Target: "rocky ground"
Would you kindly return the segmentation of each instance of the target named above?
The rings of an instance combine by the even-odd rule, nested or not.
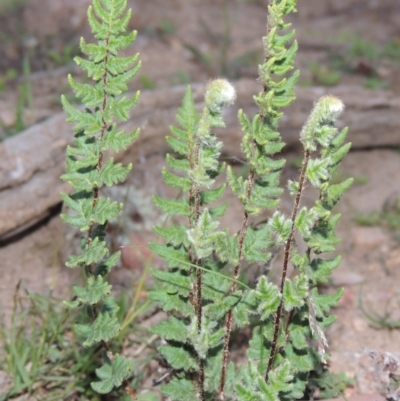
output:
[[[394,112],[383,125],[378,118],[389,109],[385,101],[390,98],[390,107],[400,107],[400,2],[391,0],[370,1],[350,0],[299,0],[298,14],[291,19],[298,33],[299,47],[298,67],[302,70],[300,85],[320,87],[321,93],[349,88],[366,87],[365,97],[358,102],[380,100],[362,117],[367,141],[362,142],[362,134],[352,138],[351,125],[349,138],[356,146],[343,163],[340,174],[344,177],[355,176],[355,184],[345,196],[339,207],[343,215],[338,230],[342,241],[339,251],[344,257],[327,288],[345,287],[344,295],[336,312],[338,320],[329,332],[332,371],[343,371],[355,379],[355,387],[347,393],[371,393],[381,390],[368,350],[397,352],[400,341],[400,309],[398,284],[400,276],[400,130],[384,130],[385,125],[396,128],[398,115]],[[143,1],[131,1],[133,16],[131,27],[140,31],[134,48],[141,53],[143,68],[131,89],[160,90],[191,82],[205,82],[212,77],[226,75],[234,80],[257,79],[256,65],[262,54],[261,37],[265,31],[266,1],[181,0],[170,0],[167,7],[164,0]],[[69,93],[66,78],[68,72],[78,73],[68,61],[76,46],[80,35],[87,34],[85,11],[89,1],[29,0],[10,10],[7,2],[0,2],[0,37],[7,39],[1,43],[0,72],[0,118],[3,138],[17,128],[40,124],[61,111],[59,100],[60,92]],[[75,277],[61,265],[69,240],[56,205],[46,216],[28,229],[0,239],[1,280],[0,285],[0,301],[7,319],[10,314],[14,289],[21,279],[23,287],[40,292],[52,290],[65,295]],[[151,190],[166,191],[161,184],[160,174],[164,154],[154,148],[136,156],[137,164],[126,186],[113,195],[129,198],[124,224],[114,225],[115,246],[140,241],[151,238],[151,227],[160,216],[149,205]],[[143,267],[141,258],[147,254],[124,252],[124,264],[112,278],[117,288],[135,288],[135,279]],[[290,146],[285,155],[289,160],[285,177],[296,177],[299,154],[296,146]],[[234,198],[228,196],[232,209],[224,221],[230,229],[236,230]],[[344,114],[354,115],[361,107],[355,100]],[[22,73],[21,63],[28,52],[30,72]],[[368,220],[373,226],[364,227],[355,221]],[[289,201],[284,199],[282,209],[290,210]],[[15,109],[22,109],[22,117],[17,114]],[[18,213],[11,210],[8,219]],[[30,202],[35,206],[35,195]]]

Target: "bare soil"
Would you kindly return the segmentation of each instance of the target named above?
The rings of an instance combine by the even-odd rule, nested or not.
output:
[[[380,327],[365,314],[373,312],[391,322],[400,321],[400,301],[398,285],[400,278],[400,246],[396,234],[387,226],[362,227],[353,220],[357,214],[378,211],[391,212],[400,196],[400,149],[371,148],[350,153],[341,166],[341,177],[355,176],[357,182],[345,195],[338,209],[343,214],[338,231],[342,241],[337,252],[344,257],[327,290],[344,287],[344,295],[336,312],[338,319],[328,332],[331,356],[330,368],[336,372],[343,371],[357,380],[350,392],[370,393],[379,390],[370,359],[364,354],[367,349],[396,352],[400,341],[400,329]],[[169,0],[138,1],[130,1],[133,9],[132,27],[140,32],[134,49],[142,54],[143,68],[132,88],[145,89],[206,80],[224,73],[231,77],[257,77],[256,66],[262,55],[261,36],[265,33],[266,1],[231,1],[225,10],[223,0]],[[398,0],[363,1],[349,0],[299,0],[298,14],[291,18],[297,31],[300,51],[297,63],[302,73],[301,84],[320,85],[321,77],[309,67],[310,60],[315,60],[322,69],[332,69],[332,59],[341,60],[341,84],[364,84],[372,78],[400,96],[400,53],[395,58],[372,56],[371,51],[379,53],[390,43],[400,43],[400,4]],[[66,74],[75,68],[70,64],[55,66],[49,51],[61,53],[66,46],[75,43],[79,35],[86,32],[84,18],[87,1],[73,1],[81,6],[66,16],[76,23],[75,31],[68,23],[48,33],[42,18],[27,18],[37,2],[28,0],[24,6],[5,16],[0,8],[0,21],[7,21],[0,29],[3,35],[0,77],[4,77],[8,68],[20,68],[18,62],[26,51],[27,39],[50,40],[49,49],[31,44],[31,86],[34,102],[24,113],[25,124],[32,124],[60,110],[59,94],[67,91]],[[0,245],[1,274],[0,301],[7,320],[10,315],[14,290],[19,281],[30,291],[45,292],[51,290],[61,296],[68,296],[71,284],[78,278],[64,267],[62,262],[68,246],[68,233],[57,214],[12,241]],[[160,174],[164,156],[156,152],[143,158],[129,177],[133,197],[135,188],[141,190],[140,196],[149,204],[151,193],[166,194],[169,190],[163,186]],[[139,231],[147,240],[152,237],[150,228],[158,216],[149,206],[146,211],[133,202],[121,226],[113,229],[115,246],[124,245],[139,238]],[[6,89],[0,92],[0,116],[7,129],[15,125],[15,109],[22,77],[6,82]],[[112,279],[117,288],[134,289],[143,264],[139,255],[116,271]],[[239,227],[240,208],[234,197],[227,195],[231,207],[222,222],[233,231]],[[285,178],[296,177],[298,154],[285,153],[289,160]],[[63,7],[60,1],[59,9],[54,4],[46,18],[55,18]],[[22,17],[22,34],[15,31],[13,23]],[[223,47],[224,29],[229,29],[229,46]],[[290,200],[285,198],[282,204],[282,210],[290,211]],[[201,62],[196,53],[211,58],[209,62]],[[311,191],[303,201],[308,203],[313,195]],[[40,6],[46,14],[44,2]],[[363,45],[368,50],[359,50]]]

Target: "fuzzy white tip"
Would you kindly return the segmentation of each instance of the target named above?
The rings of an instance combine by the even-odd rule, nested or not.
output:
[[[327,104],[329,108],[330,112],[334,113],[338,115],[338,114],[342,113],[345,107],[344,104],[339,98],[329,95],[330,96],[326,96],[325,99],[324,99]]]
[[[236,99],[236,93],[235,89],[232,84],[229,81],[222,79],[217,80],[217,81],[220,87],[220,91],[221,101],[222,101],[226,104],[233,104]]]
[[[236,98],[236,93],[235,89],[232,84],[228,81],[224,79],[216,79],[209,83],[206,89],[206,93],[205,98],[206,104],[209,109],[214,112],[220,112],[223,106],[233,104]]]

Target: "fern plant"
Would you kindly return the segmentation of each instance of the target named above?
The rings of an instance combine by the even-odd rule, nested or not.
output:
[[[294,88],[299,72],[291,73],[297,49],[294,32],[284,20],[285,15],[295,12],[296,0],[272,0],[270,4],[267,34],[263,39],[265,59],[259,70],[262,90],[254,99],[260,111],[253,119],[239,110],[239,121],[244,133],[242,148],[249,170],[248,178],[237,177],[231,168],[227,168],[227,182],[243,205],[242,225],[238,233],[232,235],[226,230],[218,230],[218,218],[225,213],[227,204],[214,205],[226,189],[225,184],[215,187],[215,179],[226,167],[218,160],[222,144],[211,131],[212,126],[223,126],[221,109],[234,100],[234,89],[224,80],[211,81],[206,90],[204,111],[200,115],[196,110],[188,87],[177,116],[178,127],[171,127],[172,136],[166,138],[175,154],[166,156],[169,169],[164,169],[163,174],[166,184],[179,188],[184,195],[181,199],[154,198],[155,203],[166,215],[179,216],[179,222],[167,228],[155,227],[156,233],[165,239],[165,244],[151,244],[151,249],[163,258],[168,270],[152,270],[159,286],[148,295],[169,314],[169,318],[151,329],[166,341],[158,349],[174,371],[173,377],[161,390],[172,400],[283,400],[300,399],[304,393],[309,372],[327,361],[325,330],[336,318],[328,313],[341,297],[341,291],[331,294],[320,294],[318,287],[340,263],[340,257],[319,256],[334,251],[339,238],[334,235],[339,216],[331,211],[353,179],[335,185],[331,181],[340,162],[349,150],[351,144],[344,144],[347,130],[338,131],[333,124],[344,108],[341,100],[327,95],[318,100],[300,134],[300,140],[304,148],[304,156],[298,181],[288,181],[288,188],[294,202],[290,216],[285,216],[278,206],[283,189],[279,187],[280,175],[286,160],[274,157],[284,146],[278,128],[285,107],[295,99]],[[255,262],[264,268],[273,264],[274,254],[283,251],[283,262],[278,283],[272,282],[266,273],[261,275],[254,286],[239,281],[242,265]],[[248,361],[239,368],[229,361],[230,341],[232,329],[249,329],[253,329],[247,352]],[[300,204],[307,183],[316,188],[319,193],[314,205],[308,208]],[[268,210],[270,217],[266,223],[257,223],[257,215]],[[305,253],[298,245],[301,241],[305,244]],[[293,273],[288,273],[291,264]]]
[[[123,205],[101,196],[101,188],[124,181],[132,166],[123,166],[119,163],[115,163],[111,157],[106,160],[105,155],[108,150],[118,151],[130,145],[139,134],[138,130],[129,134],[117,129],[116,120],[127,120],[129,112],[138,101],[139,92],[131,98],[120,95],[127,90],[127,84],[136,74],[140,66],[137,55],[125,57],[118,56],[119,51],[131,45],[136,37],[136,32],[126,33],[126,29],[131,16],[131,10],[126,11],[126,0],[94,0],[88,11],[88,19],[93,33],[98,42],[91,45],[81,38],[80,49],[88,58],[75,57],[75,61],[94,82],[90,84],[79,83],[69,76],[69,82],[76,96],[85,104],[85,109],[73,107],[63,95],[62,102],[69,121],[75,123],[75,139],[73,145],[67,148],[66,172],[61,178],[72,186],[72,194],[62,194],[62,199],[72,213],[60,215],[66,223],[78,228],[83,234],[81,242],[82,253],[70,256],[67,265],[72,268],[79,267],[84,269],[87,284],[83,287],[74,287],[75,296],[73,301],[65,302],[69,308],[83,308],[86,312],[87,318],[75,326],[84,347],[99,345],[103,348],[104,365],[95,371],[99,379],[91,384],[94,390],[102,394],[108,393],[114,388],[123,386],[132,399],[136,397],[127,380],[130,374],[131,366],[130,362],[122,356],[111,352],[109,343],[120,329],[116,313],[119,307],[110,293],[112,287],[107,281],[107,275],[116,264],[120,256],[119,252],[110,255],[106,242],[105,231],[108,221],[114,219],[121,209]]]

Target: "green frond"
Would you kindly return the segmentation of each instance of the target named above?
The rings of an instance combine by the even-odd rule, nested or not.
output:
[[[169,154],[167,154],[166,157],[166,161],[170,168],[175,169],[173,170],[187,172],[189,168],[189,161],[186,159],[179,159],[175,158]]]
[[[121,386],[122,382],[130,376],[131,370],[131,363],[124,357],[118,354],[117,353],[112,361],[108,359],[101,368],[96,369],[96,374],[100,381],[92,382],[91,385],[93,389],[100,394],[107,394],[112,391],[113,388],[117,388]]]
[[[100,261],[96,267],[94,271],[95,276],[99,275],[104,276],[108,274],[111,270],[119,261],[121,254],[120,250],[116,252],[112,255],[111,256]]]
[[[270,372],[268,376],[268,386],[275,391],[273,392],[281,393],[281,392],[285,393],[291,390],[292,385],[291,381],[293,380],[292,366],[291,365],[290,360],[286,360],[279,366],[275,369]]]
[[[187,142],[172,136],[168,136],[167,135],[166,140],[168,144],[174,151],[183,156],[187,156],[188,152],[189,151]],[[177,131],[172,128],[171,127],[171,132],[176,133]]]
[[[70,256],[66,265],[69,267],[74,267],[82,265],[90,266],[92,263],[96,263],[100,261],[107,255],[108,251],[105,242],[95,238],[91,243],[87,244],[83,247],[82,254],[77,256],[71,255]]]
[[[308,246],[313,249],[314,252],[318,254],[326,252],[331,252],[335,250],[335,245],[340,242],[340,239],[336,237],[335,232],[336,226],[340,217],[340,214],[337,214],[330,217],[326,220],[319,220],[314,228],[310,237],[306,241]]]
[[[182,299],[178,294],[174,293],[171,294],[166,292],[154,291],[150,291],[148,294],[148,298],[160,306],[166,313],[173,312],[178,312],[184,317],[191,317],[194,313],[194,308],[190,306],[190,302],[186,299]]]
[[[114,163],[114,158],[109,158],[101,170],[93,174],[93,179],[92,183],[93,183],[95,187],[99,188],[104,185],[108,186],[112,186],[117,183],[125,181],[127,175],[132,168],[132,164],[124,166],[120,163]]]
[[[292,224],[291,220],[286,218],[280,211],[276,211],[270,219],[268,224],[272,233],[276,239],[276,244],[283,244],[288,238],[290,234]]]
[[[87,16],[88,14],[88,21],[90,25],[92,33],[94,33],[94,34],[96,38],[101,40],[106,38],[109,31],[107,25],[102,23],[98,21],[94,14],[93,6],[89,6]]]
[[[108,282],[104,280],[102,276],[88,276],[87,287],[82,287],[74,286],[73,290],[76,296],[76,300],[71,302],[63,302],[67,307],[72,308],[76,307],[81,304],[93,305],[105,299],[110,293],[112,286],[108,284]]]
[[[191,185],[191,181],[189,177],[182,177],[177,175],[170,172],[165,168],[163,168],[162,173],[162,175],[166,185],[178,188],[184,190],[182,191],[187,191],[190,189]]]
[[[205,360],[207,357],[209,351],[216,347],[221,345],[224,333],[224,329],[216,329],[216,322],[210,321],[204,317],[202,319],[202,326],[200,330],[198,330],[197,319],[197,315],[191,319],[189,327],[189,336],[191,344],[195,350],[198,357]]]
[[[191,352],[183,347],[182,344],[172,345],[163,345],[157,348],[158,350],[172,368],[179,370],[183,369],[186,371],[193,371],[197,369],[198,365],[196,359],[192,356]],[[163,387],[163,393],[165,393]]]
[[[296,218],[295,222],[295,226],[296,228],[302,236],[303,238],[307,238],[311,235],[311,231],[318,217],[316,211],[313,209],[307,210],[307,208],[303,207],[299,212]]]
[[[344,127],[339,133],[332,141],[331,146],[335,149],[337,149],[341,147],[347,136],[348,132],[348,127]]]
[[[314,134],[315,139],[322,147],[327,148],[336,134],[337,134],[337,128],[326,125],[323,125],[325,126],[319,127],[317,128]]]
[[[154,194],[153,199],[156,206],[161,209],[162,213],[166,215],[190,216],[192,212],[188,203],[186,199],[181,200],[171,199],[166,199],[158,197]]]
[[[159,323],[151,328],[151,332],[165,338],[166,340],[171,341],[175,341],[183,343],[186,343],[188,338],[187,326],[179,319],[172,316],[168,319],[170,320],[165,320]]]
[[[297,181],[288,180],[288,184],[287,185],[290,195],[294,198],[298,193],[300,189],[300,183]]]
[[[137,129],[129,135],[122,130],[116,130],[116,126],[114,124],[109,127],[104,135],[102,142],[101,140],[102,151],[105,151],[107,149],[111,149],[115,152],[119,152],[121,149],[126,150],[137,138],[141,130]]]
[[[327,190],[323,195],[322,201],[324,206],[327,210],[331,210],[339,201],[344,193],[346,191],[350,188],[354,180],[353,178],[348,178],[348,179],[338,184],[332,185],[329,186]]]
[[[256,289],[255,296],[259,300],[258,309],[258,313],[260,314],[260,318],[264,321],[275,312],[277,308],[281,301],[281,295],[277,286],[268,281],[266,277],[262,276],[258,282]]]
[[[307,276],[303,275],[297,275],[293,280],[287,279],[284,284],[283,294],[283,298],[284,306],[286,311],[290,311],[295,308],[299,308],[303,306],[307,297],[308,293],[308,280]]]
[[[89,219],[90,223],[104,224],[107,221],[111,221],[115,219],[123,207],[123,203],[114,202],[109,199],[99,198],[95,206],[92,210],[90,216],[89,214]]]
[[[185,249],[176,249],[171,246],[161,245],[163,244],[150,243],[149,246],[151,250],[157,254],[162,257],[166,264],[171,268],[179,267],[182,269],[189,269],[190,267],[189,263],[190,263],[187,253]]]
[[[264,225],[261,229],[257,230],[251,227],[247,229],[242,251],[245,258],[249,263],[265,263],[271,257],[271,253],[266,251],[271,248],[276,244],[272,240],[272,236],[269,229],[269,225]]]
[[[195,133],[200,116],[195,107],[191,88],[189,85],[186,89],[183,99],[182,105],[178,110],[176,118],[177,121],[184,131],[185,133],[185,137],[188,139],[192,138]]]
[[[213,208],[209,208],[209,212],[212,218],[216,219],[221,217],[225,215],[226,210],[228,206],[228,202],[225,202],[219,206]]]
[[[208,305],[204,309],[204,315],[209,319],[215,321],[219,321],[224,318],[229,311],[236,305],[241,302],[240,292],[237,292],[236,294],[225,296],[221,293],[221,299],[213,297],[212,299],[214,302]]]
[[[314,187],[319,188],[324,181],[328,180],[329,176],[328,168],[330,163],[330,159],[311,159],[308,164],[306,173],[307,177],[310,182]]]
[[[63,193],[60,193],[61,197],[65,205],[72,210],[78,214],[85,216],[86,213],[89,213],[89,209],[91,204],[91,199],[81,199],[78,201],[73,198],[67,194]]]
[[[202,205],[207,205],[215,202],[223,195],[226,188],[226,184],[222,184],[222,185],[215,189],[209,190],[205,190],[200,192],[201,202]]]
[[[98,43],[88,43],[81,37],[80,48],[85,57],[75,57],[76,64],[81,67],[94,82],[81,84],[69,75],[69,83],[76,96],[83,102],[84,108],[74,107],[63,95],[61,99],[68,121],[74,123],[75,139],[73,145],[67,147],[66,172],[60,177],[72,186],[72,195],[62,194],[62,199],[71,212],[60,215],[67,224],[78,227],[86,236],[81,239],[81,254],[70,256],[67,263],[69,267],[81,266],[84,270],[87,280],[84,287],[74,286],[75,300],[66,304],[70,307],[85,306],[87,315],[85,323],[79,323],[74,327],[85,348],[100,343],[104,345],[119,333],[120,328],[117,317],[118,306],[111,295],[111,286],[105,278],[119,260],[120,251],[108,256],[109,252],[106,239],[106,226],[108,221],[114,220],[122,209],[122,204],[100,196],[99,191],[103,186],[111,186],[125,180],[132,165],[125,166],[103,156],[111,150],[117,152],[128,147],[138,136],[139,130],[127,134],[122,130],[118,130],[114,120],[126,121],[129,117],[129,112],[136,104],[139,98],[139,91],[132,97],[124,96],[122,92],[128,90],[128,83],[136,74],[141,65],[137,55],[125,57],[119,57],[117,52],[132,44],[136,37],[136,31],[125,33],[131,14],[130,10],[126,11],[127,0],[94,0],[88,10],[88,22]],[[92,382],[92,388],[98,393],[105,394],[120,386],[130,375],[131,365],[126,359],[117,354],[113,357],[107,352],[104,365],[95,371],[100,381]]]
[[[109,25],[112,18],[112,13],[110,13],[111,9],[110,10],[111,7],[109,5],[108,9],[104,8],[100,1],[101,0],[93,0],[93,8],[95,13],[97,17],[105,23]]]
[[[324,317],[328,312],[329,314],[330,309],[337,306],[339,301],[343,294],[343,289],[338,290],[332,294],[320,294],[317,288],[313,288],[311,292],[315,305],[316,309],[317,317]]]
[[[213,221],[212,217],[209,212],[209,211],[206,207],[199,218],[195,227],[187,231],[188,238],[191,243],[198,258],[201,259],[208,257],[215,249],[215,242],[218,237],[225,234],[219,232],[215,232],[215,231],[219,224],[217,221]]]
[[[286,359],[290,361],[293,369],[298,372],[310,372],[319,361],[318,360],[309,349],[303,349],[301,350],[295,349],[291,343],[288,343],[285,347],[284,351],[284,355]]]
[[[239,252],[237,242],[237,235],[229,236],[226,231],[222,231],[219,235],[215,237],[215,250],[217,254],[221,261],[230,263],[233,265],[237,265],[239,262]]]
[[[315,285],[319,283],[324,283],[328,282],[328,278],[331,274],[333,270],[337,268],[340,264],[341,260],[341,256],[340,255],[335,258],[326,260],[318,258],[312,260],[311,265],[306,267],[306,273],[309,278],[312,282]]]
[[[254,315],[257,308],[258,300],[255,296],[254,291],[249,291],[245,293],[240,302],[235,305],[232,310],[233,320],[234,322],[239,328],[244,327],[250,324],[250,319],[252,315]]]
[[[169,271],[162,270],[152,269],[152,274],[158,281],[164,285],[164,289],[167,293],[171,294],[176,293],[183,297],[188,297],[190,293],[190,289],[191,277],[176,269]]]
[[[222,353],[219,353],[208,356],[207,361],[207,368],[205,374],[205,389],[207,393],[218,391],[220,383],[221,374],[222,358]],[[236,372],[234,364],[230,362],[227,367],[226,374],[226,384],[224,390],[227,397],[234,396],[234,387],[236,383]]]
[[[240,384],[236,385],[236,389],[238,397],[238,401],[263,401],[262,395],[247,387]]]
[[[297,322],[295,321],[291,323],[290,334],[290,339],[293,345],[294,349],[299,350],[303,350],[308,348],[309,346],[308,342],[309,336],[309,329],[301,322]]]
[[[280,76],[285,74],[291,70],[294,66],[294,59],[296,55],[298,48],[298,46],[297,41],[294,41],[287,51],[285,51],[282,55],[282,57],[277,58],[276,62],[271,69],[271,72],[276,75]]]
[[[82,84],[77,82],[73,79],[71,75],[68,75],[68,81],[76,96],[81,99],[84,104],[88,107],[92,107],[99,106],[103,101],[103,89],[101,83],[94,86],[87,84]]]
[[[234,194],[236,194],[240,200],[244,201],[246,198],[246,194],[247,190],[245,185],[246,185],[242,177],[236,177],[236,176],[231,167],[232,166],[228,166],[227,169],[227,177],[228,183],[232,190]]]
[[[351,143],[346,143],[346,144],[337,148],[333,148],[333,151],[329,151],[329,154],[327,151],[327,157],[328,155],[331,161],[331,165],[330,168],[332,172],[336,171],[331,168],[334,167],[332,166],[337,167],[344,157],[349,151],[351,147]]]
[[[135,96],[131,98],[122,97],[117,99],[111,98],[108,103],[107,108],[104,114],[104,120],[109,122],[113,122],[113,118],[117,118],[121,121],[126,121],[129,117],[129,113],[133,107],[135,107],[139,99],[140,93],[141,92],[137,92]]]
[[[60,177],[63,180],[69,183],[74,189],[74,190],[78,192],[85,191],[89,188],[91,188],[93,182],[92,179],[95,172],[95,166],[91,166],[88,168],[83,168],[79,171],[74,171],[72,168],[70,169],[68,167],[69,162],[74,163],[74,160],[68,159],[67,162],[67,171],[71,170],[71,172],[68,172]],[[88,227],[84,226],[80,231],[86,231]],[[75,225],[77,224],[72,224]]]
[[[83,112],[73,107],[68,101],[64,95],[62,95],[61,99],[64,110],[68,117],[66,121],[69,122],[76,122],[74,129],[76,133],[84,130],[86,135],[92,135],[96,134],[100,131],[102,126],[101,115],[98,113],[94,113],[87,109]]]
[[[105,90],[108,95],[112,95],[117,96],[124,92],[128,90],[128,86],[127,85],[130,80],[135,77],[137,73],[141,66],[139,62],[135,67],[115,76],[108,76],[107,83],[107,87],[106,85]]]
[[[286,161],[283,159],[279,160],[275,160],[266,156],[270,153],[265,152],[264,157],[260,156],[255,160],[251,162],[257,172],[261,176],[265,175],[266,176],[271,172],[275,171],[280,170],[284,167]],[[278,149],[282,148],[283,143],[278,143],[277,142]],[[277,148],[270,147],[275,154]]]
[[[214,301],[215,304],[218,305],[226,295],[226,293],[229,289],[231,285],[231,281],[224,277],[218,274],[214,274],[214,271],[210,270],[211,271],[203,271],[203,281],[204,299],[211,301]],[[239,293],[237,292],[234,296],[237,302]],[[207,306],[211,306],[211,304]]]
[[[137,31],[133,31],[127,35],[123,36],[118,36],[118,37],[111,35],[108,42],[109,50],[110,54],[117,54],[121,50],[128,48],[136,39],[137,35]],[[112,32],[114,35],[121,31],[126,29],[122,27],[128,22],[122,22],[121,20],[122,24],[120,25],[115,25],[112,30]],[[130,16],[130,12],[128,12],[125,17],[129,22]]]
[[[136,55],[125,57],[113,57],[112,59],[113,63],[110,63],[107,65],[108,69],[108,73],[111,75],[118,75],[122,73],[127,70],[130,66],[135,65],[139,62],[138,61],[139,54],[134,54]]]
[[[253,330],[252,336],[249,342],[249,346],[246,353],[249,361],[259,363],[259,371],[265,371],[267,362],[270,355],[270,342],[268,341],[272,335],[272,331],[273,330],[269,330],[271,333],[267,333],[268,327],[266,327],[270,325],[258,325]],[[279,336],[279,346],[283,346],[282,336]]]
[[[111,315],[107,313],[100,313],[96,318],[93,324],[77,324],[74,326],[75,330],[79,336],[83,338],[82,346],[89,347],[102,341],[106,342],[117,335],[120,330],[120,328],[117,317]]]
[[[83,37],[82,37],[80,41],[80,48],[83,54],[85,54],[91,60],[95,63],[102,63],[104,68],[104,62],[107,56],[107,48],[105,44],[101,42],[97,44],[87,43],[86,42]],[[104,70],[103,73],[104,75]]]
[[[194,385],[192,381],[187,379],[181,378],[174,378],[166,385],[161,388],[162,393],[166,396],[174,400],[179,401],[195,400],[197,396],[196,395],[196,390]]]
[[[294,38],[296,31],[293,29],[288,32],[288,33],[280,35],[278,34],[271,35],[272,38],[271,43],[272,41],[272,46],[270,47],[282,48],[289,42]]]
[[[73,160],[73,166],[70,166],[75,170],[84,170],[88,168],[97,166],[99,157],[101,151],[99,142],[94,142],[87,138],[83,141],[76,140],[74,146],[67,146],[66,154],[68,159]]]
[[[166,239],[166,242],[174,246],[179,246],[182,244],[189,247],[189,240],[187,239],[186,228],[183,224],[179,225],[172,225],[169,227],[159,227],[155,226],[154,229],[155,233],[161,237]]]

